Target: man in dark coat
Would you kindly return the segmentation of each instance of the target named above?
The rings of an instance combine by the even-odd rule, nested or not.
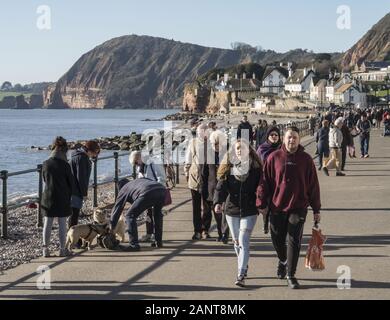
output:
[[[129,251],[139,251],[140,249],[138,237],[137,218],[140,215],[146,210],[153,207],[155,230],[155,238],[157,247],[161,248],[162,246],[163,220],[162,209],[164,205],[166,194],[166,188],[161,183],[145,178],[141,178],[129,182],[129,181],[125,179],[120,181],[119,186],[120,190],[111,215],[111,227],[114,231],[122,212],[127,202],[132,205],[126,214],[126,221],[128,230],[130,244],[128,248]]]
[[[253,141],[253,130],[252,126],[248,121],[248,119],[246,115],[244,116],[243,116],[242,120],[238,127],[237,132],[237,139],[241,138],[241,137],[245,139],[250,141],[251,145]],[[249,136],[246,135],[250,134],[249,135]]]
[[[319,158],[319,166],[318,170],[322,170],[322,169],[324,162],[324,157],[325,159],[329,158],[330,153],[329,142],[329,121],[327,120],[323,120],[322,125],[322,127],[317,131],[316,136],[317,149]]]

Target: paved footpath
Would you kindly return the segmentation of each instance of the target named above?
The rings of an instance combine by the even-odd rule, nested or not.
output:
[[[275,279],[276,258],[269,236],[262,234],[262,222],[258,221],[252,242],[249,275],[245,289],[235,287],[236,260],[232,245],[224,245],[214,241],[190,241],[192,234],[192,217],[188,191],[183,184],[175,189],[173,197],[175,204],[185,203],[172,211],[164,220],[164,249],[153,249],[145,245],[140,253],[112,252],[97,248],[89,252],[81,252],[70,258],[59,258],[39,259],[0,274],[0,299],[187,299],[191,300],[206,299],[222,299],[226,300],[255,299],[390,299],[390,139],[380,137],[379,131],[374,131],[371,144],[371,158],[348,160],[346,177],[325,176],[320,173],[323,214],[322,228],[328,239],[325,248],[326,271],[313,272],[304,268],[304,257],[311,232],[311,215],[305,227],[304,242],[297,274],[303,288],[298,291],[288,289],[285,281]],[[38,266],[47,265],[51,268],[51,290],[38,290],[36,284]],[[352,287],[349,291],[337,289],[338,267],[343,265],[351,269]],[[313,154],[314,144],[307,148]],[[211,235],[216,236],[215,230]]]

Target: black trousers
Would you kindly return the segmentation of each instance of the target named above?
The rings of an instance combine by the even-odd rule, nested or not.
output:
[[[269,230],[269,225],[271,212],[269,209],[267,213],[263,215],[263,230]]]
[[[287,260],[287,266],[288,276],[293,277],[296,272],[299,257],[304,226],[307,214],[307,209],[295,212],[287,213],[282,212],[276,213],[271,213],[270,217],[271,233],[272,242],[280,261],[283,262]],[[286,237],[287,239],[287,246],[286,243]]]
[[[72,214],[68,219],[68,229],[69,229],[73,226],[74,226],[78,225],[78,221],[81,209],[76,208],[72,208]]]
[[[221,236],[222,234],[222,216],[219,214],[215,214],[213,207],[213,202],[209,201],[203,197],[201,193],[195,190],[191,190],[193,211],[193,220],[194,232],[199,233],[205,232],[209,232],[211,226],[212,218],[212,212],[214,212],[214,217],[217,223],[218,234]]]
[[[222,218],[221,225],[221,233],[227,236],[228,238],[229,234],[229,230],[230,230],[227,222],[225,213],[223,211],[222,215],[221,220]]]
[[[346,163],[347,153],[347,146],[342,146],[341,150],[342,152],[342,157],[341,170],[344,171]]]
[[[151,222],[146,222],[146,232],[149,236],[150,235],[154,234],[154,219],[153,208],[151,208],[147,210],[147,215],[150,219]]]

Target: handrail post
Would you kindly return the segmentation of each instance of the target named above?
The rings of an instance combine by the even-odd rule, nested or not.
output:
[[[118,193],[119,189],[118,191],[119,173],[119,163],[118,158],[119,160],[119,154],[118,152],[114,152],[114,188],[115,200],[117,199]]]
[[[179,173],[180,175],[179,160],[179,147],[177,144],[176,149],[176,184],[179,184],[180,182]]]
[[[42,164],[41,164],[37,166],[37,169],[39,177],[38,196],[38,206],[37,227],[41,227],[43,226],[42,217],[42,212],[41,208],[43,189],[43,168]]]
[[[7,232],[7,216],[8,212],[7,195],[7,187],[8,171],[1,171],[0,173],[0,177],[2,181],[2,207],[1,230],[1,238],[6,239],[8,235]]]
[[[93,206],[94,208],[98,207],[97,194],[98,183],[97,182],[97,158],[93,158],[92,160],[93,166]]]

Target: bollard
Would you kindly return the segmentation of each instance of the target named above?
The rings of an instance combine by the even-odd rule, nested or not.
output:
[[[119,189],[118,191],[119,173],[119,163],[118,158],[119,160],[119,156],[118,152],[114,152],[114,159],[115,165],[114,163],[115,168],[114,175],[114,186],[115,199],[116,201],[118,195]]]
[[[2,181],[2,205],[1,232],[1,237],[4,239],[8,238],[7,237],[7,215],[8,211],[7,204],[7,187],[8,171],[1,171],[0,176],[0,177]]]
[[[43,168],[42,164],[41,164],[37,166],[37,169],[39,177],[38,196],[38,200],[37,227],[41,227],[43,226],[42,215],[41,207],[43,188]]]
[[[97,194],[97,158],[93,158],[92,160],[93,166],[93,206],[94,208],[98,207]]]

